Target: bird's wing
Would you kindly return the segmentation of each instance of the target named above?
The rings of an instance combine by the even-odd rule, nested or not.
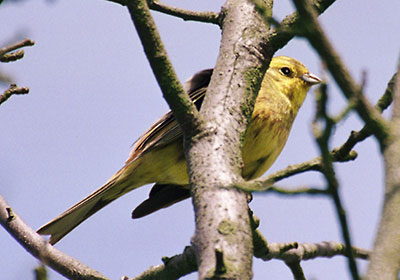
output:
[[[137,140],[133,144],[134,147],[126,163],[133,161],[145,152],[167,145],[182,137],[183,133],[172,112],[170,111],[161,118],[155,123]],[[197,73],[185,83],[186,90],[198,109],[200,109],[202,103],[212,74],[212,69],[207,69]]]

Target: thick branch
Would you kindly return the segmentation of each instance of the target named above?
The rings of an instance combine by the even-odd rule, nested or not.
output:
[[[173,112],[176,119],[183,129],[185,135],[194,135],[199,132],[202,124],[202,119],[198,111],[186,92],[184,90],[179,80],[176,75],[160,37],[153,19],[150,13],[146,0],[130,0],[127,5],[133,22],[140,38],[148,60],[159,85],[168,104]]]
[[[394,81],[393,92],[394,105],[392,117],[390,123],[390,132],[389,140],[383,154],[385,167],[385,193],[383,210],[375,242],[374,249],[368,269],[366,279],[370,280],[387,279],[398,279],[398,275],[400,266],[400,241],[399,237],[400,219],[399,220],[400,212],[400,75],[397,75]]]
[[[224,6],[224,14],[223,29],[220,53],[201,109],[203,116],[207,123],[209,130],[200,137],[186,142],[189,174],[191,179],[193,200],[196,216],[196,231],[192,242],[197,252],[200,279],[209,278],[250,279],[252,275],[251,265],[252,257],[252,249],[251,234],[248,217],[242,213],[247,213],[247,198],[245,193],[228,187],[243,181],[241,174],[242,164],[240,151],[241,145],[241,138],[244,134],[248,120],[252,112],[255,98],[272,54],[271,50],[265,44],[268,29],[259,15],[251,1],[241,0],[228,0]]]
[[[4,197],[0,196],[0,224],[31,254],[45,264],[49,266],[61,274],[70,279],[82,280],[107,279],[107,278],[91,268],[83,264],[77,260],[65,254],[53,247],[24,222],[12,209],[3,198]]]

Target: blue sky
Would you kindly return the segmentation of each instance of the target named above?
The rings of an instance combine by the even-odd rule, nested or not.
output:
[[[101,0],[76,1],[72,0],[50,4],[46,1],[26,1],[13,5],[3,4],[0,8],[0,41],[2,45],[26,37],[35,40],[36,46],[25,49],[25,58],[18,62],[0,65],[0,71],[9,73],[19,85],[31,87],[28,96],[14,96],[0,107],[0,193],[33,229],[39,227],[95,190],[123,165],[129,154],[131,144],[155,121],[165,113],[168,109],[150,69],[126,9],[116,4]],[[126,275],[133,277],[152,265],[161,264],[161,256],[170,256],[180,253],[189,242],[194,230],[193,210],[190,199],[145,218],[132,221],[130,217],[131,210],[148,196],[149,187],[144,187],[128,194],[102,210],[60,241],[57,247],[113,279]],[[362,71],[367,70],[366,94],[373,102],[379,98],[396,67],[400,46],[399,1],[391,0],[379,2],[355,1],[338,1],[320,18],[327,33],[355,78],[360,81]],[[290,198],[257,194],[250,206],[261,220],[260,229],[270,242],[303,242],[342,241],[332,202],[326,198]],[[355,147],[360,156],[354,162],[335,165],[354,243],[358,247],[371,248],[381,207],[384,182],[381,157],[375,141],[371,139]],[[155,18],[167,49],[179,77],[183,81],[197,71],[214,65],[218,54],[220,31],[215,25],[187,22],[154,12]],[[269,172],[313,158],[317,155],[310,124],[315,110],[313,95],[311,91],[298,116],[284,151]],[[32,269],[39,263],[0,228],[0,273],[6,279],[31,279]],[[306,276],[321,279],[349,279],[346,260],[341,257],[302,262]],[[305,40],[295,39],[276,54],[291,56],[301,61],[315,74],[321,75],[321,62]],[[289,271],[281,261],[264,262],[254,259],[254,279],[292,279]],[[337,127],[331,143],[332,147],[342,144],[352,130],[359,129],[362,125],[357,116],[352,114]],[[218,11],[224,1],[168,1],[172,5],[204,11],[209,10]],[[325,186],[319,174],[307,173],[282,182],[284,186]],[[339,113],[346,101],[328,76],[331,114]],[[290,1],[275,1],[274,15],[279,19],[292,12],[293,7]],[[50,279],[64,279],[52,271]],[[365,271],[365,261],[359,261],[361,271]],[[197,279],[193,273],[183,279]],[[0,84],[3,91],[8,86]]]

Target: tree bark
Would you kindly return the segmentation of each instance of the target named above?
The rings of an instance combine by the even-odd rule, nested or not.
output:
[[[222,26],[222,39],[220,53],[201,111],[203,117],[206,122],[206,130],[191,139],[185,141],[196,221],[196,230],[192,241],[196,251],[199,269],[199,279],[252,279],[252,257],[253,253],[251,229],[249,223],[247,194],[232,187],[243,182],[241,175],[242,160],[241,155],[241,138],[244,134],[248,120],[251,115],[255,98],[272,53],[265,45],[268,28],[256,10],[252,1],[240,0],[228,0],[223,9],[225,16]]]

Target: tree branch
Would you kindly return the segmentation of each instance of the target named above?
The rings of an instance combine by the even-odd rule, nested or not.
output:
[[[19,42],[10,45],[5,47],[0,48],[0,62],[8,62],[15,61],[22,58],[24,55],[24,51],[17,49],[28,46],[33,46],[35,42],[29,39],[26,39]],[[25,94],[29,93],[29,88],[25,87],[17,87],[16,84],[11,84],[9,88],[3,92],[0,96],[0,105],[3,103],[13,95],[16,94]],[[1,75],[0,82],[5,80],[8,78]]]
[[[184,276],[197,270],[196,256],[194,248],[190,246],[185,248],[183,253],[179,255],[176,255],[170,258],[163,258],[164,264],[153,266],[138,276],[131,280],[149,280],[178,279]]]
[[[296,34],[293,30],[298,30],[302,24],[297,12],[295,12],[290,15],[284,18],[278,26],[274,29],[269,32],[269,42],[273,50],[277,51],[285,46]],[[318,14],[322,14],[326,10],[336,1],[334,0],[318,0],[314,2],[313,6]],[[270,17],[265,17],[266,22],[270,22]]]
[[[336,212],[340,222],[343,237],[347,250],[346,255],[347,253],[350,271],[354,280],[358,280],[360,279],[357,266],[351,249],[352,247],[351,239],[347,219],[346,213],[343,206],[338,192],[339,184],[336,177],[332,162],[332,157],[329,151],[329,142],[333,128],[335,124],[334,120],[328,115],[326,109],[328,96],[327,92],[327,88],[325,84],[322,84],[316,92],[317,109],[315,118],[313,122],[313,129],[314,135],[322,156],[322,172],[327,182],[327,190],[334,202]],[[318,124],[321,119],[324,123],[324,127],[320,128]]]
[[[150,9],[156,11],[169,15],[177,17],[182,19],[186,21],[195,21],[214,24],[221,25],[222,19],[222,14],[213,12],[198,12],[192,11],[170,6],[159,2],[155,0],[148,0],[147,2]],[[129,0],[106,0],[112,2],[117,3],[123,6],[129,6]]]
[[[346,246],[341,243],[335,242],[305,243],[300,244],[296,242],[284,243],[272,243],[268,244],[266,240],[258,230],[253,230],[254,256],[263,260],[268,261],[274,259],[282,260],[288,263],[294,263],[306,260],[310,260],[323,257],[346,256]],[[193,247],[187,246],[183,253],[169,258],[165,261],[163,260],[164,264],[153,266],[141,274],[130,280],[139,280],[176,279],[193,272],[197,271],[196,257],[195,252]],[[354,256],[360,259],[367,260],[371,252],[367,250],[354,247],[352,249]]]
[[[309,260],[324,257],[330,258],[336,256],[347,256],[348,258],[347,251],[348,251],[346,247],[343,243],[336,242],[330,241],[332,242],[308,243],[302,243],[298,244],[297,242],[287,243],[270,243],[267,245],[268,253],[264,255],[256,255],[256,257],[266,261],[273,259],[278,259],[282,260],[286,262],[295,262]],[[352,247],[351,250],[354,256],[361,259],[366,260],[370,257],[371,251],[355,247]]]
[[[128,9],[138,34],[140,38],[148,60],[159,85],[168,104],[173,112],[175,117],[182,128],[186,136],[192,136],[199,132],[203,122],[201,116],[193,103],[185,91],[176,75],[160,37],[153,19],[150,13],[146,0],[132,0],[127,3]]]
[[[224,14],[212,12],[197,12],[191,11],[169,6],[153,0],[149,0],[149,5],[150,9],[167,14],[173,16],[178,17],[186,21],[195,21],[207,23],[211,23],[221,25],[222,21],[222,15]]]
[[[0,62],[6,63],[15,61],[23,58],[24,54],[24,52],[23,50],[19,50],[17,51],[5,54],[1,56],[0,57]]]
[[[15,94],[16,95],[28,94],[29,92],[29,88],[25,87],[19,87],[15,84],[11,84],[9,88],[8,89],[4,91],[2,95],[0,95],[0,105],[10,98],[11,96]]]
[[[192,195],[196,218],[196,231],[192,241],[197,253],[200,279],[209,278],[250,279],[252,275],[251,263],[253,251],[248,217],[242,213],[247,213],[248,206],[246,193],[228,187],[244,180],[241,175],[242,160],[241,155],[241,138],[245,133],[247,122],[253,110],[254,102],[269,61],[273,54],[267,45],[265,45],[268,27],[264,23],[251,1],[241,0],[228,0],[224,6],[225,17],[222,26],[222,36],[220,52],[201,110],[209,130],[199,138],[188,140],[185,144],[187,153],[188,169],[191,181]]]
[[[298,164],[290,165],[284,169],[280,170],[260,179],[256,179],[244,182],[239,185],[234,186],[237,188],[247,192],[258,192],[269,191],[273,184],[294,175],[299,174],[310,171],[317,171],[321,172],[322,168],[322,157],[318,156],[308,161]],[[333,162],[344,162],[356,159],[357,155],[356,151],[351,151],[346,155],[344,156],[340,153],[338,153],[336,148],[330,152]]]
[[[103,275],[73,258],[65,254],[53,247],[24,222],[12,209],[7,203],[1,195],[0,198],[0,223],[10,234],[13,237],[32,255],[44,263],[69,279],[84,280],[90,279],[91,280],[97,279],[101,280],[108,279]]]
[[[291,242],[287,243],[268,243],[267,241],[257,228],[259,224],[258,218],[251,213],[250,214],[252,222],[254,252],[254,256],[263,260],[268,261],[272,259],[279,259],[284,261],[287,263],[298,263],[304,260],[309,260],[321,257],[329,257],[329,258],[340,255],[344,256],[348,256],[349,251],[351,251],[353,256],[364,260],[368,259],[371,253],[370,251],[354,247],[349,250],[344,244],[336,242],[304,243]]]
[[[1,48],[0,49],[0,58],[1,58],[6,54],[15,50],[19,49],[23,47],[32,46],[34,45],[34,41],[29,39],[25,39],[21,41],[5,47]]]
[[[372,132],[379,142],[382,150],[388,135],[388,125],[386,121],[362,94],[362,87],[356,83],[329,41],[322,29],[317,20],[317,13],[313,7],[309,4],[309,0],[293,0],[299,13],[303,24],[302,28],[298,30],[299,34],[304,35],[323,60],[333,77],[345,96],[349,100],[355,100],[356,104],[355,108],[358,114],[363,120],[370,127]]]
[[[397,74],[394,80],[393,89],[393,97],[394,103],[392,116],[390,122],[390,133],[389,140],[383,154],[385,169],[385,193],[383,209],[374,246],[374,249],[368,269],[366,279],[370,280],[387,279],[397,279],[400,266],[400,242],[399,235],[400,222],[399,218],[400,214],[400,180],[399,176],[400,172],[400,75]],[[400,69],[400,62],[398,68],[398,73]]]
[[[327,195],[329,194],[327,190],[320,189],[320,188],[300,187],[295,189],[291,189],[274,186],[272,186],[265,191],[270,192],[272,192],[277,194],[294,196],[297,195]]]

